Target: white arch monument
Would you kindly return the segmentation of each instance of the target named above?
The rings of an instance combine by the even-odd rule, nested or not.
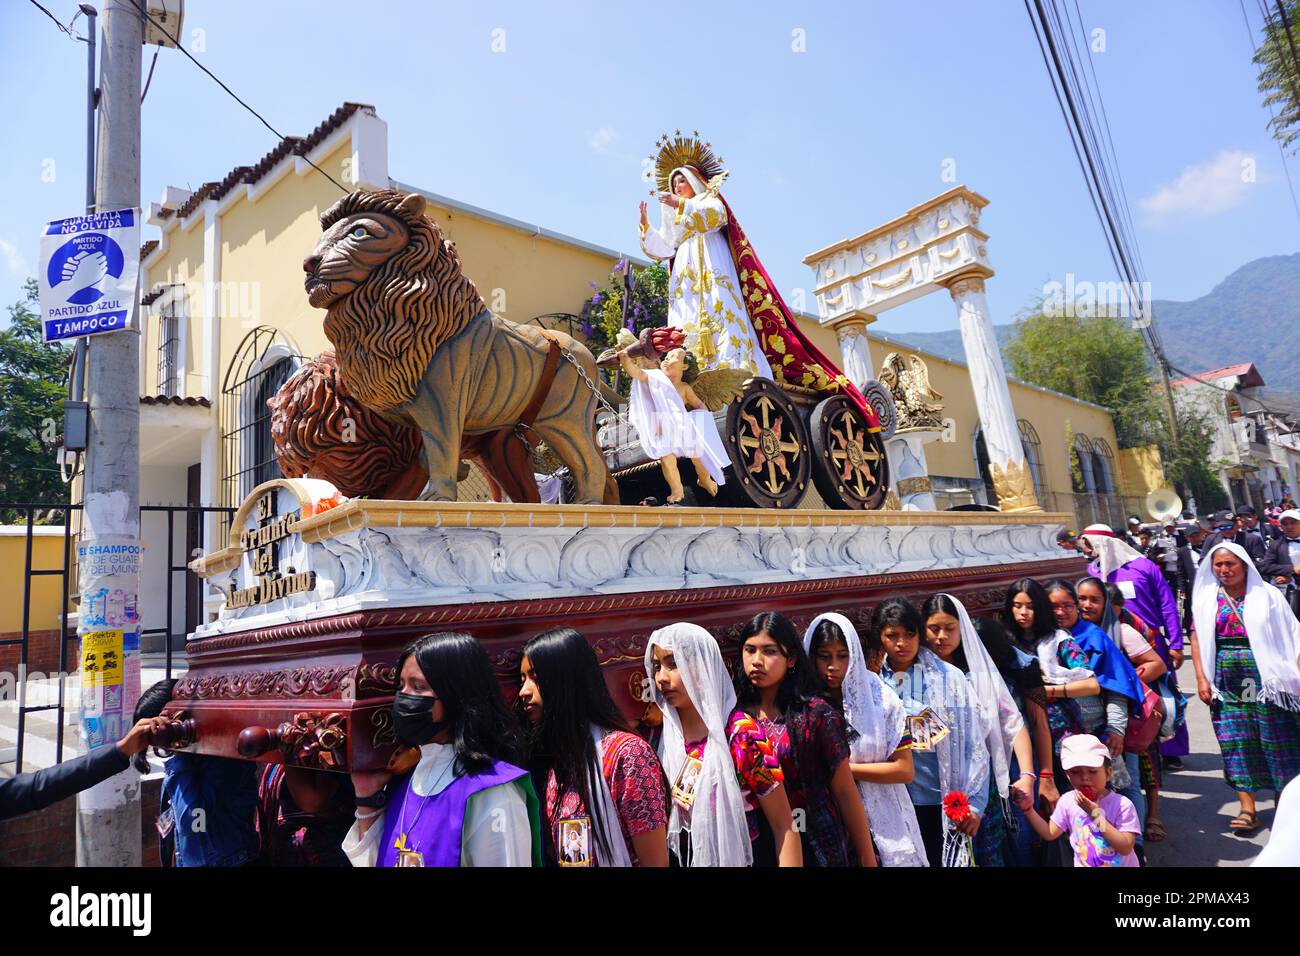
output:
[[[885,310],[945,288],[956,304],[961,334],[976,404],[989,455],[990,471],[1001,510],[1009,512],[1041,511],[1035,495],[984,290],[984,281],[995,273],[987,258],[987,235],[978,229],[980,213],[989,200],[963,186],[958,186],[855,238],[841,241],[808,255],[803,261],[815,272],[814,290],[820,324],[835,330],[843,354],[845,374],[858,386],[875,377],[866,334],[867,327]],[[934,510],[936,506],[928,482],[923,445],[925,436],[900,435],[887,444],[899,497],[908,510]]]

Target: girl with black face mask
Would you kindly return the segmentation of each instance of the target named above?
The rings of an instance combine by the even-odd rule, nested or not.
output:
[[[540,866],[539,803],[527,772],[514,764],[519,758],[514,726],[486,653],[477,640],[467,634],[443,633],[421,638],[409,645],[398,660],[400,686],[393,705],[393,720],[398,742],[421,749],[419,761],[410,774],[393,780],[387,772],[354,772],[352,777],[357,796],[356,822],[345,838],[342,849],[355,866]]]

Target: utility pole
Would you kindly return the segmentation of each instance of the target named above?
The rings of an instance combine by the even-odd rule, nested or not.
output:
[[[91,336],[88,359],[89,439],[84,470],[82,527],[79,545],[139,543],[139,334],[133,329]],[[95,196],[97,211],[140,207],[140,111],[144,18],[130,0],[104,0]],[[127,771],[79,794],[77,825],[77,863],[82,866],[141,866],[140,775]],[[134,663],[135,693],[138,697],[139,649],[128,641],[122,652],[123,688],[122,723],[128,726],[135,702],[129,688]],[[124,599],[133,610],[138,605],[138,572],[130,576]],[[106,731],[105,745],[118,739]],[[87,584],[84,572],[81,583],[83,594]],[[82,667],[83,690],[88,676]],[[81,614],[88,612],[83,598]]]

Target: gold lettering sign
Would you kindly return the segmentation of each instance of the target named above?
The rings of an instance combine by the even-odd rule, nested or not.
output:
[[[315,571],[297,572],[290,566],[282,574],[279,568],[278,543],[292,534],[290,528],[299,518],[298,512],[280,516],[275,515],[276,492],[272,491],[258,500],[255,514],[258,527],[240,532],[240,548],[249,556],[252,573],[258,577],[258,584],[241,590],[233,584],[229,587],[226,597],[227,608],[234,609],[249,607],[272,602],[296,594],[316,590]]]

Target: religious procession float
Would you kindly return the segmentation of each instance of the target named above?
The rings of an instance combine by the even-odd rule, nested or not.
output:
[[[171,748],[335,772],[384,768],[397,748],[391,712],[399,651],[416,637],[439,631],[468,632],[484,643],[507,694],[517,686],[522,643],[550,626],[574,626],[592,643],[616,699],[631,719],[657,722],[641,662],[652,630],[682,620],[705,626],[731,655],[743,620],[758,610],[780,610],[802,626],[822,611],[840,611],[860,626],[883,597],[949,591],[975,613],[991,611],[1012,579],[1078,571],[1054,542],[1067,517],[1036,508],[999,361],[973,384],[993,389],[980,408],[1002,511],[935,511],[925,477],[923,439],[938,434],[940,407],[921,366],[891,354],[874,380],[859,315],[875,297],[903,284],[878,270],[901,262],[913,282],[961,284],[990,275],[977,225],[981,198],[960,188],[904,230],[830,248],[815,265],[819,309],[837,331],[850,374],[841,371],[800,329],[721,192],[727,174],[707,143],[680,135],[662,138],[655,164],[662,222],[654,228],[641,204],[641,250],[670,268],[667,321],[636,336],[627,330],[600,356],[566,333],[509,321],[489,311],[418,195],[389,190],[350,193],[321,215],[322,236],[305,261],[305,292],[334,348],[302,366],[269,403],[282,478],[255,487],[232,518],[225,546],[192,562],[194,571],[225,594],[219,615],[189,636],[188,667],[168,708]],[[488,481],[494,501],[458,501],[457,487],[474,465]]]

